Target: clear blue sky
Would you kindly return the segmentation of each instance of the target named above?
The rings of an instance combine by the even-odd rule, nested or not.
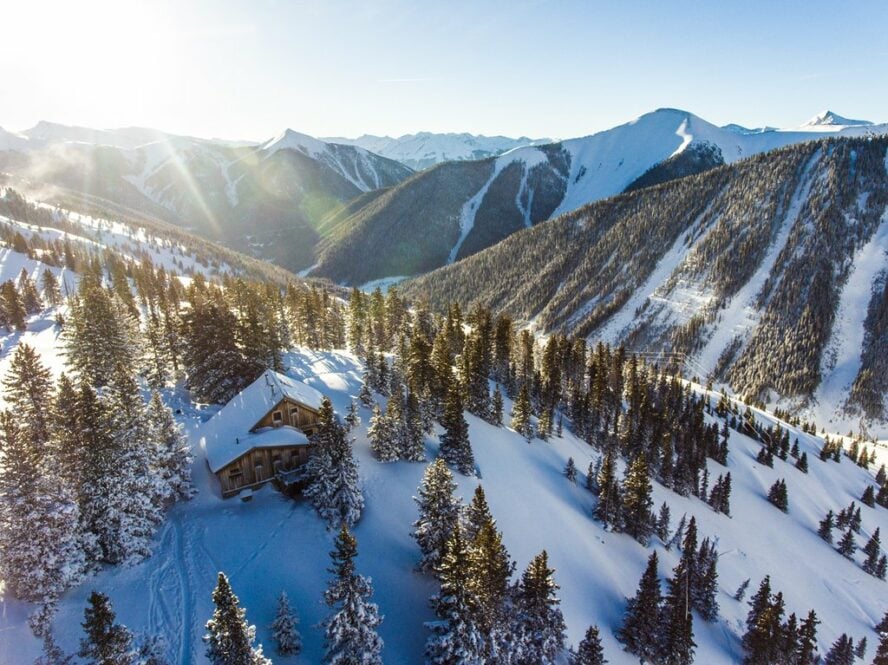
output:
[[[624,122],[659,106],[683,107],[717,124],[796,126],[826,107],[846,116],[888,122],[888,1],[856,2],[720,2],[598,2],[369,0],[365,2],[196,0],[133,2],[16,0],[4,6],[0,58],[0,126],[19,131],[42,119],[101,127],[143,125],[196,136],[263,139],[289,127],[314,135],[400,134],[422,130],[561,137],[584,135]]]

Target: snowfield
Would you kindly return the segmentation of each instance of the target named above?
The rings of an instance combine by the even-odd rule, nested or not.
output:
[[[257,491],[251,501],[224,500],[193,435],[198,426],[218,409],[193,407],[183,391],[171,391],[166,396],[191,438],[195,453],[194,480],[199,493],[193,500],[173,508],[155,540],[153,557],[131,568],[110,568],[64,595],[55,623],[56,638],[67,651],[77,650],[85,598],[94,588],[110,595],[119,619],[135,631],[164,635],[171,663],[206,663],[201,635],[212,610],[211,593],[218,570],[226,571],[267,653],[274,658],[269,629],[279,592],[286,589],[300,615],[304,649],[297,662],[318,663],[323,653],[322,632],[317,625],[327,613],[321,601],[334,536],[305,501],[289,500],[269,486]],[[757,442],[731,431],[729,469],[733,475],[732,517],[718,514],[697,498],[679,496],[655,484],[655,506],[666,500],[671,507],[674,526],[683,513],[697,517],[700,537],[714,537],[719,549],[720,620],[710,625],[694,620],[697,664],[738,663],[747,605],[731,598],[742,581],[751,577],[749,598],[763,576],[770,573],[774,590],[784,591],[788,613],[815,609],[822,622],[818,635],[822,653],[841,632],[870,641],[870,655],[878,638],[871,629],[888,608],[888,587],[845,559],[816,535],[817,524],[829,508],[837,511],[858,498],[873,475],[848,461],[821,463],[816,456],[823,441],[790,428],[811,461],[808,476],[778,458],[773,469],[756,464]],[[633,595],[650,551],[626,535],[608,532],[590,517],[595,498],[583,486],[586,466],[598,456],[595,450],[567,432],[548,443],[535,439],[530,445],[518,434],[466,415],[480,479],[457,476],[461,496],[467,502],[479,481],[519,571],[544,547],[556,572],[570,643],[577,644],[590,623],[600,624],[607,660],[628,665],[638,659],[623,652],[613,633],[622,620],[626,597]],[[377,602],[385,619],[381,627],[385,663],[420,663],[427,634],[422,623],[433,618],[426,599],[437,589],[433,580],[412,570],[420,554],[409,533],[417,512],[413,499],[426,465],[406,462],[381,464],[371,456],[366,432],[370,411],[363,407],[355,444],[367,506],[355,530],[359,546],[358,571],[372,577]],[[341,415],[361,388],[362,364],[350,353],[297,350],[286,356],[290,374],[329,396]],[[0,663],[30,663],[40,652],[40,642],[31,635],[25,620],[32,607],[7,597],[0,602]],[[862,506],[863,524],[860,546],[877,526],[888,534],[888,509]],[[782,476],[789,487],[790,514],[784,515],[764,499],[769,486]],[[657,542],[662,577],[677,563],[677,555]],[[562,475],[568,457],[573,457],[582,474],[576,487]],[[435,458],[437,438],[426,439],[427,459]],[[709,460],[711,480],[726,470]],[[25,333],[41,339],[50,329]]]

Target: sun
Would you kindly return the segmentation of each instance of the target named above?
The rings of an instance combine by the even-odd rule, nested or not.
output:
[[[169,93],[182,85],[181,46],[185,38],[177,23],[177,19],[166,3],[89,0],[85,2],[16,2],[4,8],[4,23],[12,29],[7,30],[0,48],[0,55],[16,59],[19,76],[28,79],[31,85],[43,86],[46,96],[62,94],[68,108],[46,110],[47,118],[77,116],[77,109],[102,117],[101,108],[116,109],[126,106],[135,111],[130,117],[138,116],[138,109],[170,97]]]

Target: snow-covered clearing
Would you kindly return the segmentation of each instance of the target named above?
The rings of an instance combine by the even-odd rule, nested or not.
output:
[[[194,441],[197,457],[193,468],[198,497],[173,509],[155,541],[155,554],[137,567],[108,569],[66,595],[60,605],[55,632],[64,649],[76,649],[87,593],[96,588],[110,595],[120,620],[135,630],[164,634],[173,663],[205,663],[200,636],[212,610],[210,595],[219,569],[227,572],[268,654],[273,655],[268,624],[273,618],[276,595],[285,588],[301,614],[305,650],[298,662],[320,662],[323,647],[321,631],[316,627],[327,611],[321,600],[333,537],[305,502],[288,500],[268,486],[257,492],[251,502],[221,499],[216,481]],[[817,522],[829,508],[836,510],[857,499],[872,474],[850,463],[820,463],[816,457],[821,441],[790,428],[810,460],[811,474],[805,475],[778,459],[774,469],[764,468],[753,460],[759,444],[732,431],[729,466],[733,479],[732,518],[716,513],[696,498],[681,497],[655,485],[655,504],[668,500],[675,523],[683,513],[696,515],[701,534],[718,540],[721,619],[713,625],[695,621],[696,662],[709,665],[736,663],[741,655],[738,639],[748,607],[730,597],[744,579],[751,578],[752,592],[764,574],[771,574],[773,587],[785,593],[788,611],[805,612],[814,607],[822,621],[819,638],[822,650],[842,632],[876,641],[872,626],[888,608],[885,583],[873,579],[817,537]],[[595,499],[581,484],[573,486],[562,476],[567,457],[573,457],[582,473],[596,456],[595,450],[568,433],[547,443],[535,439],[530,445],[515,433],[467,416],[481,479],[458,476],[460,494],[467,500],[480,481],[519,571],[544,547],[555,570],[571,643],[577,644],[590,622],[601,625],[607,660],[616,665],[635,663],[637,659],[622,652],[612,633],[622,620],[626,596],[633,594],[650,551],[624,535],[609,533],[589,517]],[[426,599],[436,588],[431,579],[412,570],[420,554],[409,534],[417,512],[412,497],[426,465],[404,462],[381,464],[371,457],[366,432],[370,412],[363,407],[355,445],[368,506],[355,531],[359,544],[358,570],[374,579],[375,599],[386,618],[380,629],[386,644],[383,655],[387,663],[420,663],[426,634],[423,622],[433,618]],[[329,396],[341,414],[360,389],[361,365],[350,353],[300,351],[287,355],[290,373]],[[41,647],[25,626],[29,606],[7,598],[0,607],[0,663],[30,663]],[[182,409],[181,420],[190,433],[216,409],[195,410],[179,392],[170,395],[171,406]],[[790,514],[784,515],[764,500],[769,485],[783,476],[789,488]],[[888,533],[888,509],[863,507],[863,540],[878,526]],[[664,577],[677,562],[677,553],[658,546]],[[431,461],[438,445],[435,439],[427,439],[427,455]],[[710,460],[711,479],[726,470]]]

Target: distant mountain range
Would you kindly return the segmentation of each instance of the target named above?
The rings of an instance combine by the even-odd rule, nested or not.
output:
[[[854,136],[883,133],[887,126],[851,120],[826,110],[794,130],[748,129],[733,125],[719,128],[685,111],[662,108],[623,125],[586,137],[556,142],[540,139],[421,133],[397,138],[366,136],[355,139],[318,139],[289,129],[265,143],[199,139],[138,127],[108,130],[62,125],[45,121],[19,134],[0,129],[0,168],[23,187],[54,188],[67,199],[108,201],[124,210],[157,217],[289,269],[349,284],[420,274],[478,252],[520,230],[602,198],[681,177],[785,145],[827,136]]]
[[[364,135],[354,139],[336,137],[324,139],[329,142],[359,146],[377,154],[399,161],[417,171],[422,170],[446,161],[456,161],[477,160],[499,155],[512,149],[532,145],[540,145],[553,142],[550,138],[531,139],[526,137],[512,138],[501,136],[487,136],[464,133],[439,133],[422,132],[415,134],[407,134],[396,138],[385,136]]]
[[[322,236],[321,223],[326,214],[368,191],[396,184],[413,173],[407,166],[357,147],[326,143],[290,130],[260,146],[171,135],[148,129],[94,130],[42,122],[20,135],[0,131],[0,170],[13,175],[21,187],[58,188],[58,197],[109,201],[125,209],[151,215],[296,271],[308,267],[314,262],[314,247]]]
[[[838,125],[836,115],[826,111],[799,128],[786,130],[738,131],[715,126],[689,112],[673,109],[660,109],[618,127],[585,137],[545,145],[521,147],[487,160],[443,164],[414,175],[361,208],[321,245],[318,265],[312,274],[353,285],[390,277],[416,275],[453,262],[499,242],[515,232],[600,199],[696,173],[783,146],[828,136],[856,136],[888,132],[888,125]]]

